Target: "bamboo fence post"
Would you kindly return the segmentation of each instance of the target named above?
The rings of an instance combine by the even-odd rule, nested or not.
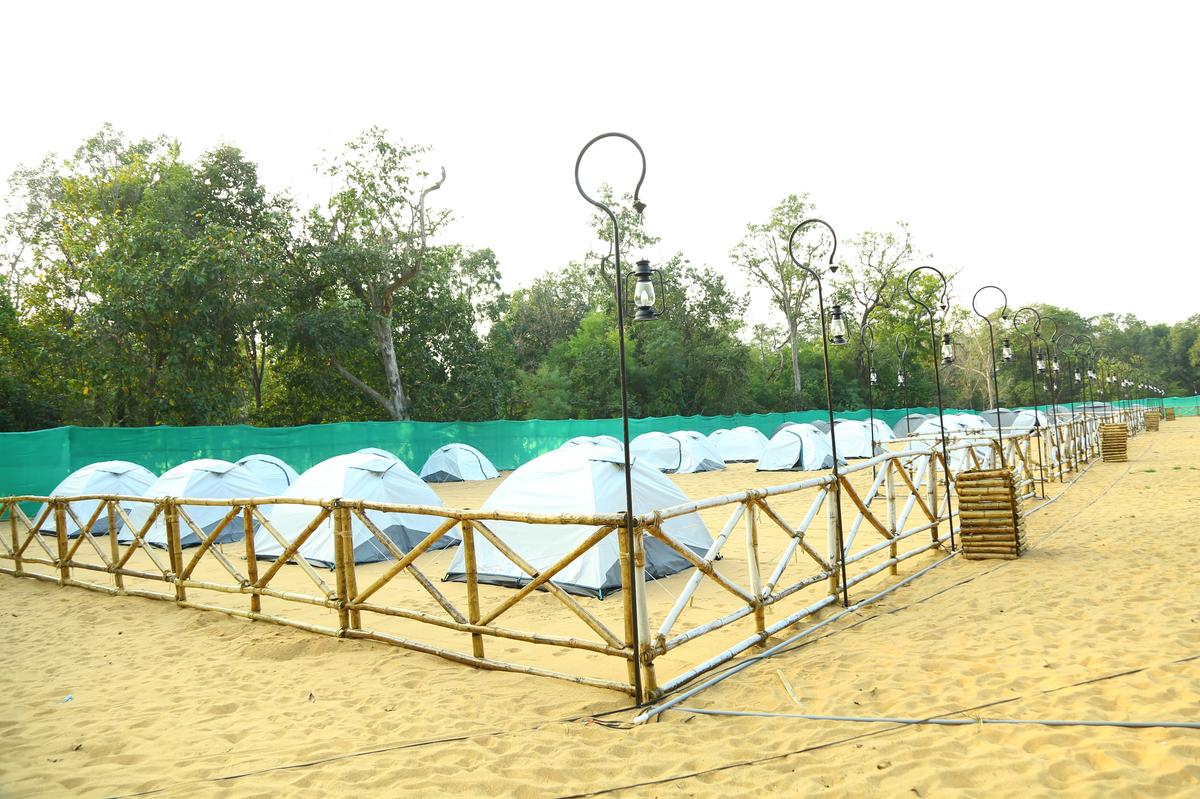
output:
[[[897,521],[896,492],[894,466],[890,463],[885,466],[887,470],[885,481],[885,486],[887,506],[887,521],[889,530],[893,540],[889,547],[889,557],[894,561],[898,554],[898,546],[895,541]],[[892,563],[889,573],[895,576],[898,572],[898,563]]]
[[[632,598],[632,589],[634,581],[632,560],[628,545],[628,536],[618,527],[617,534],[622,583],[622,593],[625,648],[631,656],[628,660],[628,685],[631,693],[636,693],[640,670],[639,644],[634,635],[634,615],[637,611]],[[625,525],[631,524],[632,520],[626,518]]]
[[[251,507],[248,505],[243,508],[244,543],[247,563],[247,580],[251,589],[255,586],[258,580],[257,560],[255,547],[253,515]],[[255,591],[250,594],[250,608],[253,613],[261,613],[261,595]]]
[[[633,567],[632,572],[636,588],[635,609],[638,615],[638,639],[637,658],[642,671],[644,696],[648,699],[657,696],[658,690],[651,646],[651,635],[645,581],[645,566],[646,562],[644,542],[646,530],[639,526],[634,537]]]
[[[765,612],[763,603],[761,573],[758,552],[757,524],[756,520],[757,508],[756,503],[747,500],[747,509],[745,515],[746,547],[750,586],[754,601],[753,601],[756,630],[760,638],[759,646],[764,646],[767,639],[765,632]]]
[[[59,575],[59,586],[65,585],[70,578],[70,572],[67,555],[68,540],[66,530],[66,521],[65,500],[55,499],[53,508],[56,530],[57,556]]]
[[[349,509],[342,506],[340,500],[334,500],[333,505],[335,572],[335,593],[337,601],[340,633],[343,638],[351,626],[348,604],[354,597],[348,593],[347,577],[347,544],[351,546],[350,556],[352,560],[352,538],[350,534]]]
[[[186,590],[182,583],[181,576],[183,569],[181,539],[179,525],[178,506],[174,498],[167,498],[165,520],[172,578],[175,588],[175,600],[181,602],[186,600]]]
[[[20,539],[17,527],[17,502],[12,502],[7,505],[7,509],[9,514],[10,530],[15,574],[19,575],[23,574],[23,568],[20,544]]]
[[[120,557],[120,553],[116,520],[116,513],[113,506],[115,500],[106,500],[106,508],[110,554],[113,566],[112,573],[115,588],[119,591],[124,590],[124,577],[114,568]]]
[[[481,616],[478,587],[478,579],[473,526],[470,521],[464,519],[461,525],[464,560],[467,582],[468,612],[468,620],[471,625],[478,625]],[[484,658],[485,654],[482,634],[472,632],[471,637],[473,655],[477,658]]]
[[[928,485],[928,503],[932,518],[932,525],[930,529],[931,540],[936,542],[939,537],[939,527],[940,511],[937,498],[937,455],[932,449],[929,454]],[[948,464],[943,464],[946,468],[947,474],[949,469]]]
[[[830,595],[836,598],[840,594],[839,583],[840,565],[844,555],[840,550],[837,538],[835,508],[835,497],[834,492],[837,487],[836,483],[830,483],[830,490],[825,499],[827,522],[827,551],[829,556],[830,572],[828,583]]]

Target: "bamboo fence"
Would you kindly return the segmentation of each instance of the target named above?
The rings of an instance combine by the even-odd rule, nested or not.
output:
[[[0,498],[0,517],[9,527],[0,544],[1,573],[122,596],[136,596],[342,638],[372,640],[481,668],[544,676],[636,695],[635,685],[645,685],[644,699],[663,695],[816,615],[869,580],[889,580],[909,559],[950,552],[959,512],[951,502],[959,472],[998,468],[1002,457],[998,439],[973,431],[949,446],[949,462],[931,441],[905,440],[904,448],[844,467],[836,481],[832,474],[695,501],[636,516],[633,552],[628,550],[624,513],[553,515],[279,497],[224,500],[93,495],[74,497],[19,496]],[[1100,452],[1096,420],[1072,420],[1031,434],[1005,434],[1003,456],[1017,498],[1032,497],[1038,470],[1045,465],[1063,476]],[[554,577],[612,534],[618,542],[622,591],[619,603],[574,596],[556,583]],[[490,528],[495,520],[551,525],[585,525],[593,530],[551,566],[536,569]],[[434,517],[434,529],[407,552],[399,548],[371,518],[375,510]],[[668,521],[693,513],[727,515],[706,553],[695,552],[670,534]],[[437,586],[426,574],[436,541],[457,527],[466,580]],[[483,584],[474,554],[483,539],[528,575],[519,590]],[[649,585],[643,568],[651,540],[687,561],[685,571]],[[323,570],[300,555],[303,544],[328,522],[335,541],[333,569]],[[313,518],[299,531],[275,529],[266,510],[275,505],[311,505]],[[381,564],[355,564],[352,527],[356,521],[392,557]],[[225,508],[221,521],[204,528],[192,518],[196,508]],[[255,550],[256,533],[277,542],[283,553],[265,560]],[[550,669],[544,656],[527,657],[532,648],[550,647],[568,655]],[[115,533],[96,535],[90,531],[103,516],[110,532],[122,525],[132,541],[122,544]],[[166,531],[166,547],[147,544],[146,535],[161,519]],[[524,629],[509,611],[532,602],[538,605]],[[79,518],[71,504],[80,500],[99,500],[89,518]],[[147,520],[135,528],[130,510],[152,504]],[[218,544],[223,532],[240,528],[241,541]],[[33,519],[22,510],[22,502],[44,503]],[[180,545],[190,531],[201,541],[195,548]],[[68,518],[80,529],[73,538],[67,533]],[[54,532],[38,532],[52,520]],[[839,506],[843,536],[838,545]]]

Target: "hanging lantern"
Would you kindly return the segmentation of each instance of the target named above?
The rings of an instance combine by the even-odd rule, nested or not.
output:
[[[1058,374],[1060,371],[1060,364],[1057,357],[1053,357],[1051,363],[1051,370],[1054,374]]]
[[[1074,373],[1074,380],[1077,384],[1082,382],[1082,377],[1079,371],[1077,369]]]
[[[906,377],[904,371],[900,370],[897,374],[897,387],[903,387],[906,381]]]
[[[842,315],[840,304],[833,304],[832,309],[831,318],[829,328],[830,341],[836,345],[843,345],[847,343],[846,334],[846,327]]]
[[[633,321],[648,321],[660,318],[665,311],[665,306],[655,289],[654,280],[658,280],[661,289],[661,273],[657,270],[651,269],[648,260],[644,259],[636,262],[636,268],[629,276],[636,280],[632,293],[632,297],[634,308]]]
[[[1003,340],[1002,353],[1002,360],[1005,362],[1012,362],[1014,358],[1012,349],[1010,339],[1006,338]]]
[[[1036,373],[1043,376],[1046,372],[1046,364],[1043,353],[1039,350],[1036,356]]]
[[[869,373],[869,379],[870,385],[874,386],[878,385],[878,379],[876,370],[872,367]]]
[[[954,351],[952,341],[949,333],[944,333],[941,351],[942,362],[945,364],[952,364],[954,361]]]

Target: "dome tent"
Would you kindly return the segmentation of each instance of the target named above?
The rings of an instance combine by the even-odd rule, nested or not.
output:
[[[487,457],[477,449],[467,444],[450,444],[441,447],[431,454],[421,469],[420,477],[427,482],[482,481],[498,477],[499,472]]]
[[[798,423],[783,429],[772,438],[757,464],[757,471],[818,470],[829,468],[834,464],[830,439],[814,426],[806,423]]]
[[[893,427],[893,431],[896,437],[908,437],[914,435],[921,424],[930,418],[937,418],[929,414],[917,413],[911,413],[901,418]]]
[[[815,419],[806,423],[818,429],[821,433],[828,434],[830,429],[829,422],[823,419]]]
[[[251,454],[236,461],[235,466],[245,466],[255,473],[269,493],[265,496],[278,496],[300,476],[289,464],[274,456],[263,454]]]
[[[955,414],[946,414],[945,418],[949,420],[953,419],[961,425],[962,429],[974,431],[987,431],[989,427],[988,423],[983,417],[973,413],[957,413]]]
[[[357,450],[355,454],[362,454],[373,455],[393,460],[401,460],[393,453],[383,449],[375,447],[367,447]]]
[[[751,462],[759,460],[769,441],[764,434],[755,428],[747,426],[741,426],[730,430],[717,430],[709,436],[709,442],[721,457],[724,462]]]
[[[619,452],[623,447],[621,441],[612,436],[603,434],[595,436],[577,436],[570,439],[560,446],[560,448],[565,447],[588,444],[617,449]]]
[[[972,422],[957,417],[970,415],[946,415],[945,420],[945,429],[948,447],[963,443],[982,444],[974,448],[975,455],[986,469],[994,453],[987,438],[967,438],[977,431],[968,426]],[[925,440],[914,442],[910,445],[910,449],[928,451],[940,446],[942,427],[936,415],[927,420],[915,431],[915,435],[926,436]],[[968,449],[964,448],[950,451],[950,468],[956,472],[974,464],[968,457]]]
[[[143,467],[127,461],[104,461],[88,465],[74,471],[60,482],[48,495],[66,497],[94,494],[129,495],[141,496],[155,480],[154,474]],[[67,513],[65,522],[66,532],[69,539],[80,535],[80,524],[85,525],[100,504],[101,500],[78,500],[68,504],[79,523]],[[102,535],[108,533],[108,514],[102,511],[90,529],[92,535]],[[52,511],[39,527],[39,532],[52,535],[57,533],[55,518]],[[118,531],[124,522],[117,514],[116,524]],[[44,504],[32,519],[40,517]]]
[[[664,472],[687,473],[724,469],[724,462],[705,441],[701,442],[683,435],[670,435],[659,432],[649,432],[637,436],[630,444],[630,455],[645,464]]]
[[[250,467],[216,459],[197,459],[177,465],[156,479],[142,495],[149,498],[239,499],[271,496],[269,491]],[[208,535],[230,511],[229,507],[182,504],[182,509],[203,534]],[[125,528],[119,533],[118,542],[132,543],[135,531],[140,530],[152,513],[154,506],[150,503],[131,503],[132,507],[128,514],[133,529]],[[161,512],[143,538],[146,543],[163,547],[168,546],[165,516]],[[233,518],[224,528],[215,543],[223,543],[240,540],[244,537],[244,524]],[[203,541],[186,521],[180,517],[179,530],[181,547],[199,546]]]
[[[1007,427],[1019,433],[1026,433],[1030,432],[1034,429],[1035,425],[1045,428],[1049,425],[1049,420],[1044,412],[1025,409],[1017,412]]]
[[[543,514],[572,513],[619,513],[626,507],[623,454],[604,447],[582,445],[554,450],[524,464],[507,477],[482,506],[482,510],[520,508],[523,512]],[[485,523],[502,541],[536,570],[548,569],[596,531],[592,525],[537,524],[496,520]],[[603,598],[621,587],[618,531],[611,532],[554,576],[554,584],[572,593]],[[636,459],[631,464],[634,512],[639,514],[687,502],[687,497],[662,473]],[[482,536],[474,537],[479,582],[514,587],[529,583],[532,578]],[[663,522],[663,530],[702,557],[711,545],[711,536],[699,516],[694,513]],[[688,568],[690,563],[656,539],[645,536],[646,578],[658,579]],[[448,569],[445,581],[466,581],[464,553],[460,547]]]
[[[872,452],[872,431],[869,421],[861,420],[836,420],[835,425],[839,458],[868,458],[885,451],[882,442],[894,438],[889,427],[883,426],[887,431],[887,438],[883,438],[880,429],[876,427],[874,439],[876,452]]]
[[[1011,410],[1004,408],[996,408],[983,411],[980,414],[990,427],[1004,429],[1010,427],[1017,413]]]
[[[367,500],[371,502],[442,507],[443,503],[430,487],[399,460],[360,452],[331,457],[311,467],[284,493],[285,497],[306,498]],[[367,510],[364,515],[403,552],[411,549],[444,521],[442,517],[420,514]],[[266,507],[264,516],[286,541],[292,541],[315,517],[313,506],[280,504]],[[334,568],[333,516],[329,515],[297,551],[306,561]],[[391,553],[356,515],[351,514],[351,527],[355,563],[367,563],[391,559]],[[259,529],[255,537],[255,552],[260,559],[274,559],[283,553],[283,547],[268,531]],[[453,538],[447,534],[432,546],[436,549],[453,545]]]

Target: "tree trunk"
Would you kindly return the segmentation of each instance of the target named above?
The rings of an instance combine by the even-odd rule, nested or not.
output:
[[[800,396],[802,387],[798,355],[797,329],[799,327],[794,319],[788,319],[789,339],[792,376],[793,390],[795,395]]]
[[[372,315],[372,327],[380,353],[388,388],[387,409],[395,421],[410,419],[409,402],[401,381],[395,351],[391,315]]]

